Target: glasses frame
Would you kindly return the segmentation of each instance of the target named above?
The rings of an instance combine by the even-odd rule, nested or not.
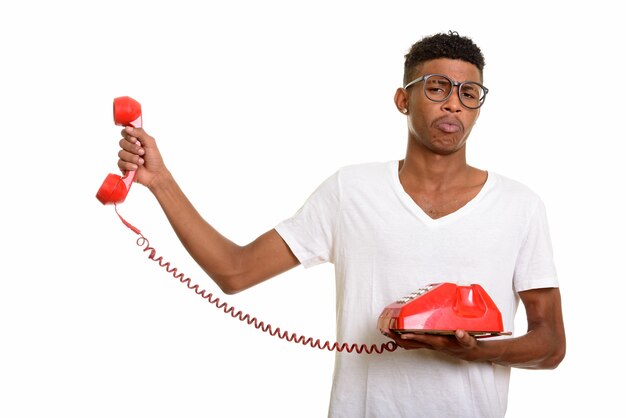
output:
[[[459,98],[460,103],[465,107],[472,110],[480,108],[484,103],[487,95],[490,90],[478,82],[470,81],[458,82],[445,75],[441,74],[425,74],[413,80],[405,85],[404,88],[405,90],[414,85],[422,81],[427,81],[430,77],[437,76],[442,77],[446,79],[451,83],[452,87],[446,97],[440,100],[435,100],[430,98],[426,91],[426,82],[423,88],[425,97],[429,100],[436,102],[443,102],[449,99],[456,85],[457,89],[457,94]],[[479,86],[484,90],[484,94],[480,100],[480,104],[476,107],[472,107],[465,104],[461,96],[461,87],[466,84],[475,84]]]

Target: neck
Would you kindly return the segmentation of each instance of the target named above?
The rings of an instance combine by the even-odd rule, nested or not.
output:
[[[399,175],[402,183],[412,189],[431,190],[440,190],[463,185],[467,185],[478,170],[468,165],[466,159],[465,145],[451,154],[438,154],[414,144],[414,141],[409,141],[405,160],[400,162]]]

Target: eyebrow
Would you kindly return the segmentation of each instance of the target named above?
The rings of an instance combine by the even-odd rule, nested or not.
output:
[[[464,82],[467,84],[463,84],[463,90],[472,90],[477,91],[479,90],[478,85],[474,82]]]
[[[438,84],[449,84],[448,80],[442,79],[436,79],[431,77],[431,78],[426,79],[427,83]]]

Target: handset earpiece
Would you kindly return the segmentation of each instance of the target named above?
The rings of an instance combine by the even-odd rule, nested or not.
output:
[[[141,106],[139,102],[127,96],[114,98],[113,105],[113,116],[115,124],[121,126],[129,126],[137,128],[142,128],[142,115]]]
[[[116,174],[108,174],[97,193],[96,198],[103,204],[113,204],[122,203],[125,199],[135,178],[136,171],[127,171],[123,177]],[[137,128],[142,128],[142,115],[141,106],[139,102],[127,96],[114,98],[113,105],[113,116],[115,124],[121,126],[129,126]]]

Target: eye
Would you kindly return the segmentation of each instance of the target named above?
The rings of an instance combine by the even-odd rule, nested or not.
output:
[[[477,96],[476,94],[472,92],[464,91],[462,94],[464,98],[475,100],[476,100]]]
[[[480,86],[473,83],[463,84],[461,91],[461,95],[464,99],[473,100],[479,100],[482,95],[481,93],[482,89]]]
[[[444,97],[449,93],[451,86],[450,82],[446,78],[435,76],[428,79],[425,86],[427,94],[432,97]]]
[[[445,93],[446,90],[444,88],[436,86],[428,86],[427,89],[429,93]]]

